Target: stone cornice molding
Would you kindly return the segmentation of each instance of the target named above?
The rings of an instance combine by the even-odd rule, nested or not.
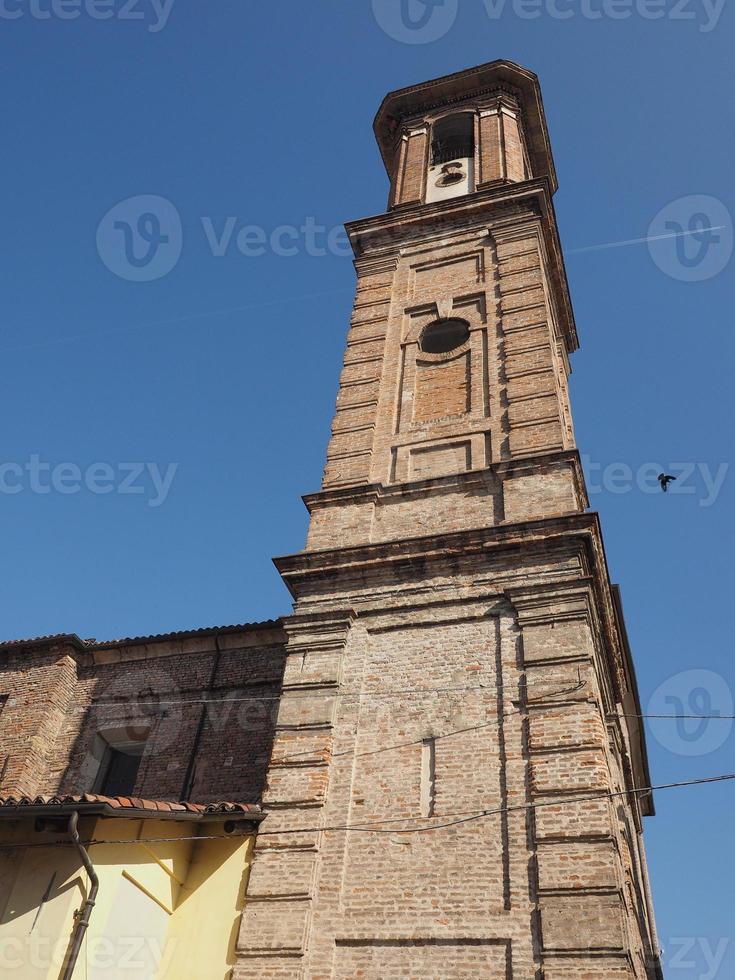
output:
[[[504,113],[514,118],[522,119],[523,115],[523,111],[521,105],[515,96],[507,92],[503,91],[498,93],[495,97],[482,103],[477,105],[477,109],[480,116],[496,115]]]
[[[385,256],[367,256],[355,258],[353,262],[355,268],[358,276],[378,275],[382,273],[391,273],[395,271],[398,265],[399,256],[397,254]]]
[[[623,654],[623,643],[597,513],[567,515],[514,524],[328,550],[308,552],[273,560],[294,598],[311,596],[320,578],[331,590],[340,578],[351,579],[357,576],[366,582],[392,568],[392,574],[411,576],[411,568],[420,567],[426,576],[431,565],[437,568],[496,552],[518,556],[538,550],[552,551],[574,542],[583,546],[600,629],[613,659],[613,686],[617,700],[622,700],[625,690],[630,688],[629,666]],[[540,591],[547,591],[547,586],[541,586]]]
[[[466,490],[486,484],[488,480],[499,480],[509,476],[535,473],[561,467],[572,467],[577,493],[585,510],[589,505],[578,450],[566,450],[546,454],[541,454],[497,462],[484,469],[405,483],[388,484],[374,483],[324,490],[303,496],[304,503],[310,513],[320,507],[362,503],[375,503],[416,494],[421,495],[457,487]]]
[[[420,116],[415,114],[396,117],[406,127],[417,125],[426,119],[428,113],[432,122],[443,115],[439,110],[454,109],[467,104],[467,111],[477,110],[483,108],[486,102],[495,99],[499,101],[506,100],[520,110],[522,103],[522,94],[520,89],[508,83],[498,82],[488,86],[472,89],[456,96],[450,96],[430,102],[422,103],[422,112]],[[416,90],[420,89],[419,85]]]
[[[322,613],[307,613],[297,612],[283,619],[283,627],[288,639],[288,653],[299,652],[302,647],[310,651],[342,649],[345,644],[348,634],[356,615],[353,609],[347,608],[342,610],[331,609]]]

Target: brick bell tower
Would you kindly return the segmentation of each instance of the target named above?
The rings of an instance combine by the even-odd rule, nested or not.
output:
[[[654,813],[635,682],[617,589],[610,582],[597,515],[589,513],[568,398],[569,357],[578,343],[552,202],[556,179],[537,77],[514,63],[498,61],[392,93],[379,110],[374,129],[392,185],[388,213],[349,224],[358,281],[322,489],[304,499],[312,517],[305,551],[275,561],[296,602],[287,623],[288,658],[260,834],[237,949],[234,978],[420,978],[424,980],[623,980],[661,977],[642,839],[642,817]]]

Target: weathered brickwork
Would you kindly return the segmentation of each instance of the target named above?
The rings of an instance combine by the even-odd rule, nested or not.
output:
[[[521,121],[521,111],[518,99],[508,91],[492,95],[480,95],[468,102],[467,106],[475,116],[475,135],[477,168],[476,183],[479,190],[497,183],[524,180],[533,175]],[[399,138],[395,154],[398,163],[391,172],[391,189],[390,202],[393,207],[422,203],[425,199],[427,174],[431,149],[430,128],[453,112],[444,108],[418,118],[410,119],[397,131]]]
[[[642,839],[643,817],[654,813],[643,737],[627,716],[639,709],[618,592],[610,583],[597,515],[590,514],[571,418],[567,377],[577,340],[551,199],[557,184],[537,78],[515,64],[496,62],[388,95],[374,126],[392,185],[389,212],[347,226],[355,253],[357,288],[321,490],[305,497],[311,520],[305,551],[275,561],[295,601],[292,615],[273,623],[103,644],[61,637],[0,647],[0,796],[91,790],[99,764],[99,740],[111,731],[144,733],[147,741],[134,792],[140,797],[255,802],[264,806],[232,973],[235,980],[662,980]],[[455,112],[471,115],[474,127],[473,181],[460,195],[427,203],[427,176],[435,125]],[[425,343],[428,329],[454,318],[466,325],[448,349]]]
[[[639,850],[640,810],[629,798],[600,798],[624,788],[613,770],[607,720],[620,696],[616,676],[600,657],[619,658],[609,597],[589,582],[603,582],[598,527],[592,516],[536,523],[534,540],[520,529],[462,534],[342,552],[342,593],[334,587],[334,553],[290,558],[278,563],[302,610],[290,622],[289,664],[266,801],[271,812],[259,841],[254,871],[258,892],[243,921],[237,977],[360,976],[359,970],[382,969],[406,977],[417,963],[446,977],[493,977],[507,955],[509,976],[649,976],[651,926],[649,905],[632,906],[625,894],[626,857],[618,812],[626,812]],[[399,832],[487,810],[508,809],[455,828],[413,835]],[[371,826],[397,832],[378,835],[336,828]],[[433,742],[432,777],[426,786],[425,752]],[[642,896],[642,868],[634,873]],[[315,579],[330,581],[328,593]],[[407,951],[419,946],[416,960]]]
[[[192,764],[187,797],[200,803],[224,800],[259,803],[270,753],[284,662],[284,639],[279,623],[245,630],[213,630],[197,634],[123,642],[107,646],[70,637],[0,647],[0,689],[6,700],[0,716],[0,763],[4,763],[0,796],[31,796],[93,792],[100,767],[99,737],[146,741],[134,791],[138,798],[176,801],[183,798],[187,773]]]
[[[597,519],[590,515],[574,439],[568,392],[569,358],[577,343],[550,199],[555,184],[536,80],[503,62],[388,96],[375,127],[392,184],[390,212],[347,226],[356,253],[357,291],[322,490],[305,498],[312,518],[305,552],[276,562],[297,603],[287,622],[287,664],[264,803],[270,812],[257,839],[252,894],[241,925],[234,978],[386,978],[586,980],[650,980],[661,977],[641,840],[642,816],[651,812],[644,746],[620,717],[620,704],[635,702],[635,689],[616,591],[610,586]],[[475,113],[476,186],[465,196],[425,204],[432,126],[452,110]],[[422,336],[432,321],[463,319],[469,336],[443,354],[422,349]]]

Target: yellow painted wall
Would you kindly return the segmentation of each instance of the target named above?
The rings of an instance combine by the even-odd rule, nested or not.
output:
[[[240,837],[219,841],[204,841],[195,843],[189,873],[182,889],[169,934],[173,940],[171,961],[162,965],[156,980],[228,980],[235,960],[235,947],[245,896],[253,839]]]
[[[226,837],[221,840],[175,840],[156,843],[127,843],[145,838],[183,838],[197,835],[197,824],[170,821],[104,819],[80,822],[80,835],[111,842],[88,848],[100,885],[87,936],[74,975],[75,980],[225,980],[230,976],[249,869],[252,837]],[[86,897],[87,877],[74,848],[45,846],[0,850],[0,974],[31,980],[58,980],[73,928],[73,915]],[[0,842],[43,841],[44,835],[34,834],[29,821],[0,824]],[[225,835],[221,824],[206,824],[200,832],[205,836]]]
[[[34,835],[29,821],[0,825],[0,842],[15,845],[5,852],[6,860],[4,869],[12,880],[12,884],[4,890],[2,912],[0,916],[0,976],[17,977],[26,980],[57,980],[62,968],[74,920],[73,915],[84,899],[86,876],[74,851],[69,848],[19,847],[23,841],[49,839],[49,835]]]

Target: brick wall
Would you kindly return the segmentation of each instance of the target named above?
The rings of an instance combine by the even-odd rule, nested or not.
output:
[[[165,638],[110,647],[47,644],[0,651],[0,692],[6,699],[0,718],[0,759],[8,758],[0,787],[0,796],[71,794],[91,791],[100,768],[98,734],[147,739],[134,792],[138,797],[162,800],[180,800],[191,755],[195,754],[194,784],[189,798],[199,803],[212,801],[259,802],[270,752],[284,660],[282,633],[276,628],[174,639]],[[195,750],[204,697],[212,700]]]
[[[322,489],[305,498],[312,518],[305,552],[276,562],[297,603],[288,621],[287,662],[264,801],[269,813],[258,835],[248,902],[240,931],[234,980],[429,977],[444,980],[651,980],[660,976],[640,838],[647,800],[630,792],[645,783],[644,749],[618,719],[619,706],[635,694],[596,517],[584,513],[588,503],[574,440],[568,392],[569,356],[576,346],[548,181],[534,178],[528,160],[544,158],[543,125],[536,121],[530,150],[525,129],[528,108],[508,92],[471,94],[478,136],[479,191],[437,204],[422,204],[431,123],[440,115],[436,85],[428,85],[424,114],[413,89],[396,95],[395,107],[409,103],[397,154],[391,212],[348,225],[356,256],[357,290]],[[470,337],[446,355],[421,350],[422,332],[432,320],[465,319]],[[458,75],[444,81],[452,109],[467,108]]]
[[[298,598],[296,616],[285,624],[291,636],[283,696],[265,802],[270,812],[257,843],[251,891],[240,935],[236,978],[419,976],[468,980],[482,977],[647,978],[652,926],[641,894],[642,868],[634,868],[621,830],[620,809],[624,810],[634,848],[639,846],[641,812],[630,799],[597,799],[627,786],[619,762],[626,750],[612,739],[607,721],[622,696],[613,664],[622,656],[610,629],[605,582],[596,560],[597,522],[582,516],[539,523],[535,545],[519,530],[500,530],[298,556],[282,561],[281,570]],[[416,834],[397,833],[498,807],[508,809],[456,827]],[[379,834],[337,829],[381,827]],[[625,876],[639,886],[629,895]]]
[[[433,125],[450,114],[471,112],[475,117],[475,162],[476,184],[479,189],[498,183],[522,181],[532,176],[523,124],[523,114],[518,98],[506,91],[493,97],[477,96],[459,100],[449,113],[444,110],[421,119],[407,121],[395,150],[393,168],[390,175],[392,187],[390,201],[392,208],[425,203],[427,188],[427,176],[429,168]]]
[[[558,324],[559,309],[552,297],[541,219],[530,206],[482,210],[436,235],[436,221],[428,216],[401,247],[395,239],[404,221],[388,216],[383,226],[356,227],[358,285],[321,493],[309,498],[312,517],[307,547],[318,548],[407,536],[419,528],[434,531],[485,526],[496,522],[533,519],[583,509],[587,502],[578,463],[569,458],[576,448],[569,410],[567,349]],[[463,491],[461,512],[438,507],[438,493],[411,499],[403,492],[399,509],[394,504],[401,487],[420,481],[481,472],[492,475],[491,507]],[[460,348],[443,355],[425,353],[420,346],[421,333],[434,319],[455,316],[469,324],[469,339]],[[553,463],[524,468],[508,465],[553,456]],[[362,489],[380,485],[381,493],[369,500]]]

